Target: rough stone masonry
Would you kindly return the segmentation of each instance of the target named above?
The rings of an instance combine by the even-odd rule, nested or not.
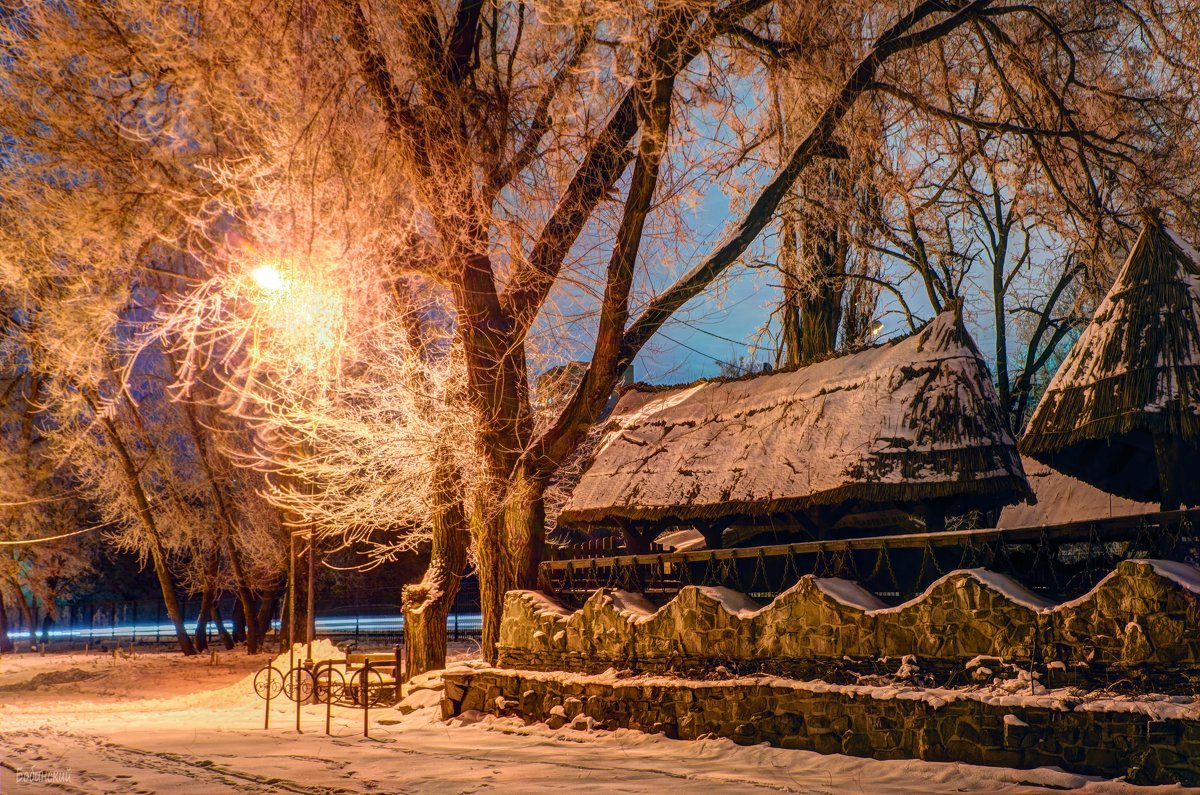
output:
[[[660,608],[637,594],[599,590],[574,612],[539,592],[509,592],[501,629],[499,668],[448,677],[445,714],[476,710],[557,724],[585,720],[589,726],[634,728],[689,740],[709,733],[743,742],[888,759],[902,757],[1022,767],[1053,765],[1083,773],[1129,777],[1133,782],[1200,784],[1200,708],[1195,701],[1200,670],[1200,570],[1175,562],[1126,560],[1086,595],[1061,605],[1049,603],[1002,575],[979,569],[952,572],[911,602],[891,608],[851,582],[806,577],[765,607],[725,588],[686,587]],[[1011,677],[1022,677],[1031,693],[996,686]],[[1104,689],[1116,681],[1124,691],[1119,695]]]

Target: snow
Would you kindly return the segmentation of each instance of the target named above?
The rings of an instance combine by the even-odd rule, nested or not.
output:
[[[1018,504],[1005,507],[996,525],[1000,528],[1033,527],[1045,525],[1110,518],[1116,516],[1133,516],[1154,513],[1160,510],[1159,504],[1134,501],[1107,492],[1024,455],[1021,460],[1026,476],[1037,498],[1036,504]]]
[[[931,583],[921,594],[899,605],[868,611],[875,614],[897,613],[920,603],[949,579],[965,573],[986,587],[1001,594],[1015,603],[1039,612],[1054,608],[1054,603],[1032,593],[1014,580],[1004,575],[981,568],[954,570]]]
[[[655,542],[674,552],[685,552],[698,550],[706,548],[705,538],[698,530],[688,528],[674,530],[661,534]]]
[[[573,612],[551,597],[540,591],[526,590],[509,592],[519,594],[519,598],[529,606],[534,614],[545,616],[566,616]]]
[[[592,598],[597,598],[603,603],[609,604],[620,614],[629,620],[634,621],[645,620],[652,616],[657,609],[644,594],[620,590],[598,591]]]
[[[1182,562],[1162,560],[1145,560],[1143,561],[1135,561],[1139,564],[1151,566],[1159,576],[1169,579],[1186,589],[1200,595],[1200,569]]]
[[[626,390],[609,420],[592,461],[558,518],[564,524],[607,516],[656,517],[719,516],[745,512],[745,508],[834,493],[845,499],[844,489],[859,489],[879,500],[879,484],[952,483],[968,493],[977,481],[1020,476],[1015,443],[1005,424],[995,421],[997,397],[977,350],[961,338],[954,309],[941,313],[914,336],[797,369],[732,381],[712,381],[660,391]],[[943,453],[964,450],[987,451],[980,465],[947,464]],[[978,423],[946,424],[932,418],[960,415],[977,417]]]
[[[844,605],[866,611],[886,609],[886,604],[873,594],[864,589],[856,583],[842,578],[814,578],[814,582],[817,588],[823,593]]]
[[[1200,253],[1190,244],[1172,230],[1164,226],[1163,231],[1170,240],[1180,251],[1183,255],[1189,259],[1194,266],[1200,267]]]
[[[208,656],[187,659],[171,654],[0,656],[0,792],[171,793],[175,795],[246,792],[265,793],[562,793],[589,788],[628,793],[879,793],[1038,793],[1080,787],[1085,794],[1182,792],[1181,788],[1136,788],[1052,769],[1018,770],[907,760],[882,761],[756,746],[740,747],[725,738],[683,742],[627,730],[597,731],[581,720],[556,731],[510,718],[470,715],[444,723],[438,719],[436,672],[420,677],[405,702],[411,711],[383,708],[371,711],[370,740],[361,737],[362,712],[334,707],[331,738],[324,735],[324,706],[302,708],[302,735],[295,732],[295,705],[288,701],[273,702],[270,730],[262,729],[264,704],[250,690],[250,678],[268,658],[220,652],[215,667]],[[77,670],[92,674],[89,679],[29,689],[31,678]],[[479,667],[460,646],[453,665]],[[67,784],[52,782],[50,774],[66,774]],[[1186,710],[1188,706],[1164,700],[1171,709]]]
[[[761,610],[762,606],[743,593],[724,587],[692,586],[706,597],[716,602],[730,615],[745,619],[753,616]]]

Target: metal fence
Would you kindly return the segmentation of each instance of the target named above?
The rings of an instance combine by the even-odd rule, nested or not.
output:
[[[613,556],[543,562],[539,570],[539,588],[570,602],[579,603],[597,588],[616,588],[667,597],[687,585],[726,586],[758,598],[771,599],[808,574],[854,580],[884,600],[895,603],[914,597],[950,570],[979,567],[1009,575],[1031,589],[1052,598],[1070,598],[1089,590],[1122,559],[1150,557],[1194,561],[1200,552],[1196,512],[1184,511],[1032,528],[961,530],[677,553]]]

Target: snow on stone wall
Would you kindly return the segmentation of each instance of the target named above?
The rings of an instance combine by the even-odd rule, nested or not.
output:
[[[810,664],[875,665],[913,655],[923,669],[949,675],[967,673],[984,659],[996,658],[1010,664],[1034,661],[1061,681],[1104,677],[1112,667],[1150,687],[1200,682],[1200,570],[1176,562],[1124,561],[1088,594],[1059,606],[1047,602],[1005,576],[981,569],[959,570],[946,575],[913,600],[890,609],[851,582],[807,576],[763,608],[730,589],[687,586],[658,610],[640,595],[597,590],[580,609],[572,612],[538,592],[514,591],[507,595],[500,636],[499,660],[502,667],[542,670],[597,671],[612,667],[653,672],[703,670],[723,663],[745,670],[803,673]]]
[[[765,742],[779,747],[884,759],[918,759],[1023,768],[1052,766],[1089,775],[1125,776],[1130,783],[1200,785],[1200,722],[1191,715],[1174,717],[1146,713],[1141,702],[1082,702],[1077,698],[994,697],[958,690],[844,686],[761,677],[706,681],[657,676],[586,675],[499,669],[446,673],[442,708],[445,719],[472,712],[518,717],[528,722],[545,722],[552,728],[633,729],[685,740],[719,736],[747,746]]]

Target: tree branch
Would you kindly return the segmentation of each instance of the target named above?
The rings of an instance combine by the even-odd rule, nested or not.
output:
[[[945,2],[924,1],[879,38],[872,49],[864,56],[805,137],[795,148],[787,163],[764,188],[748,211],[730,234],[703,260],[652,301],[643,313],[626,332],[620,362],[622,368],[630,363],[645,344],[672,314],[704,289],[730,266],[765,227],[786,193],[799,175],[828,141],[837,125],[875,77],[878,68],[893,54],[925,44],[949,33],[975,17],[990,4],[991,0],[974,0],[960,6],[943,20],[915,32],[905,32],[931,15],[950,8]]]

